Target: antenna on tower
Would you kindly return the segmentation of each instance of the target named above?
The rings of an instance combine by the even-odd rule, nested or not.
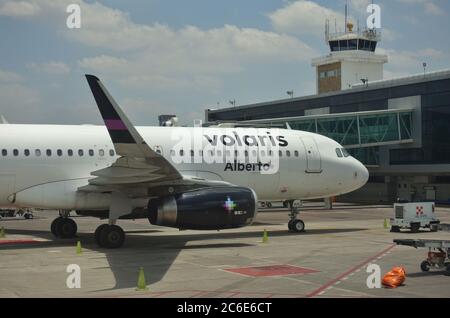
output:
[[[346,0],[345,9],[345,29],[344,27],[345,33],[347,33],[347,29],[348,13],[348,0]]]

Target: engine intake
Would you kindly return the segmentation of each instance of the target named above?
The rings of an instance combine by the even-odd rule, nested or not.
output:
[[[257,210],[257,198],[255,193],[252,189],[241,187],[220,187],[216,188],[206,188],[183,193],[172,196],[168,196],[150,200],[148,204],[149,220],[151,224],[183,229],[206,230],[212,230],[242,227],[251,224],[256,216]]]

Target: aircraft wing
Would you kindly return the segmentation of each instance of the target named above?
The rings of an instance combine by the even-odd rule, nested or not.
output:
[[[167,193],[164,189],[171,187],[178,189],[219,185],[230,185],[225,182],[208,180],[191,176],[184,176],[167,160],[163,156],[151,149],[97,77],[92,75],[86,75],[87,80],[116,151],[120,157],[109,167],[95,171],[90,174],[96,177],[89,180],[89,185],[79,188],[79,191],[93,192],[120,191],[136,196],[146,196],[150,193],[154,195],[160,191]]]

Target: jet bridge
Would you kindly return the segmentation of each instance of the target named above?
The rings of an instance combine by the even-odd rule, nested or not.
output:
[[[331,114],[294,117],[245,121],[238,122],[237,125],[242,124],[249,126],[253,125],[258,126],[262,125],[276,127],[288,124],[291,129],[306,131],[320,134],[330,138],[345,146],[347,149],[409,143],[413,143],[413,109],[392,109],[388,110]]]

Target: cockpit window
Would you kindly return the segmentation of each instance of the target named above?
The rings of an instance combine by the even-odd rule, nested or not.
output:
[[[344,148],[342,148],[342,152],[344,156],[345,157],[349,157],[350,155],[346,149]]]
[[[344,157],[343,156],[342,151],[341,153],[341,149],[337,148],[336,151],[337,156],[340,158]]]

